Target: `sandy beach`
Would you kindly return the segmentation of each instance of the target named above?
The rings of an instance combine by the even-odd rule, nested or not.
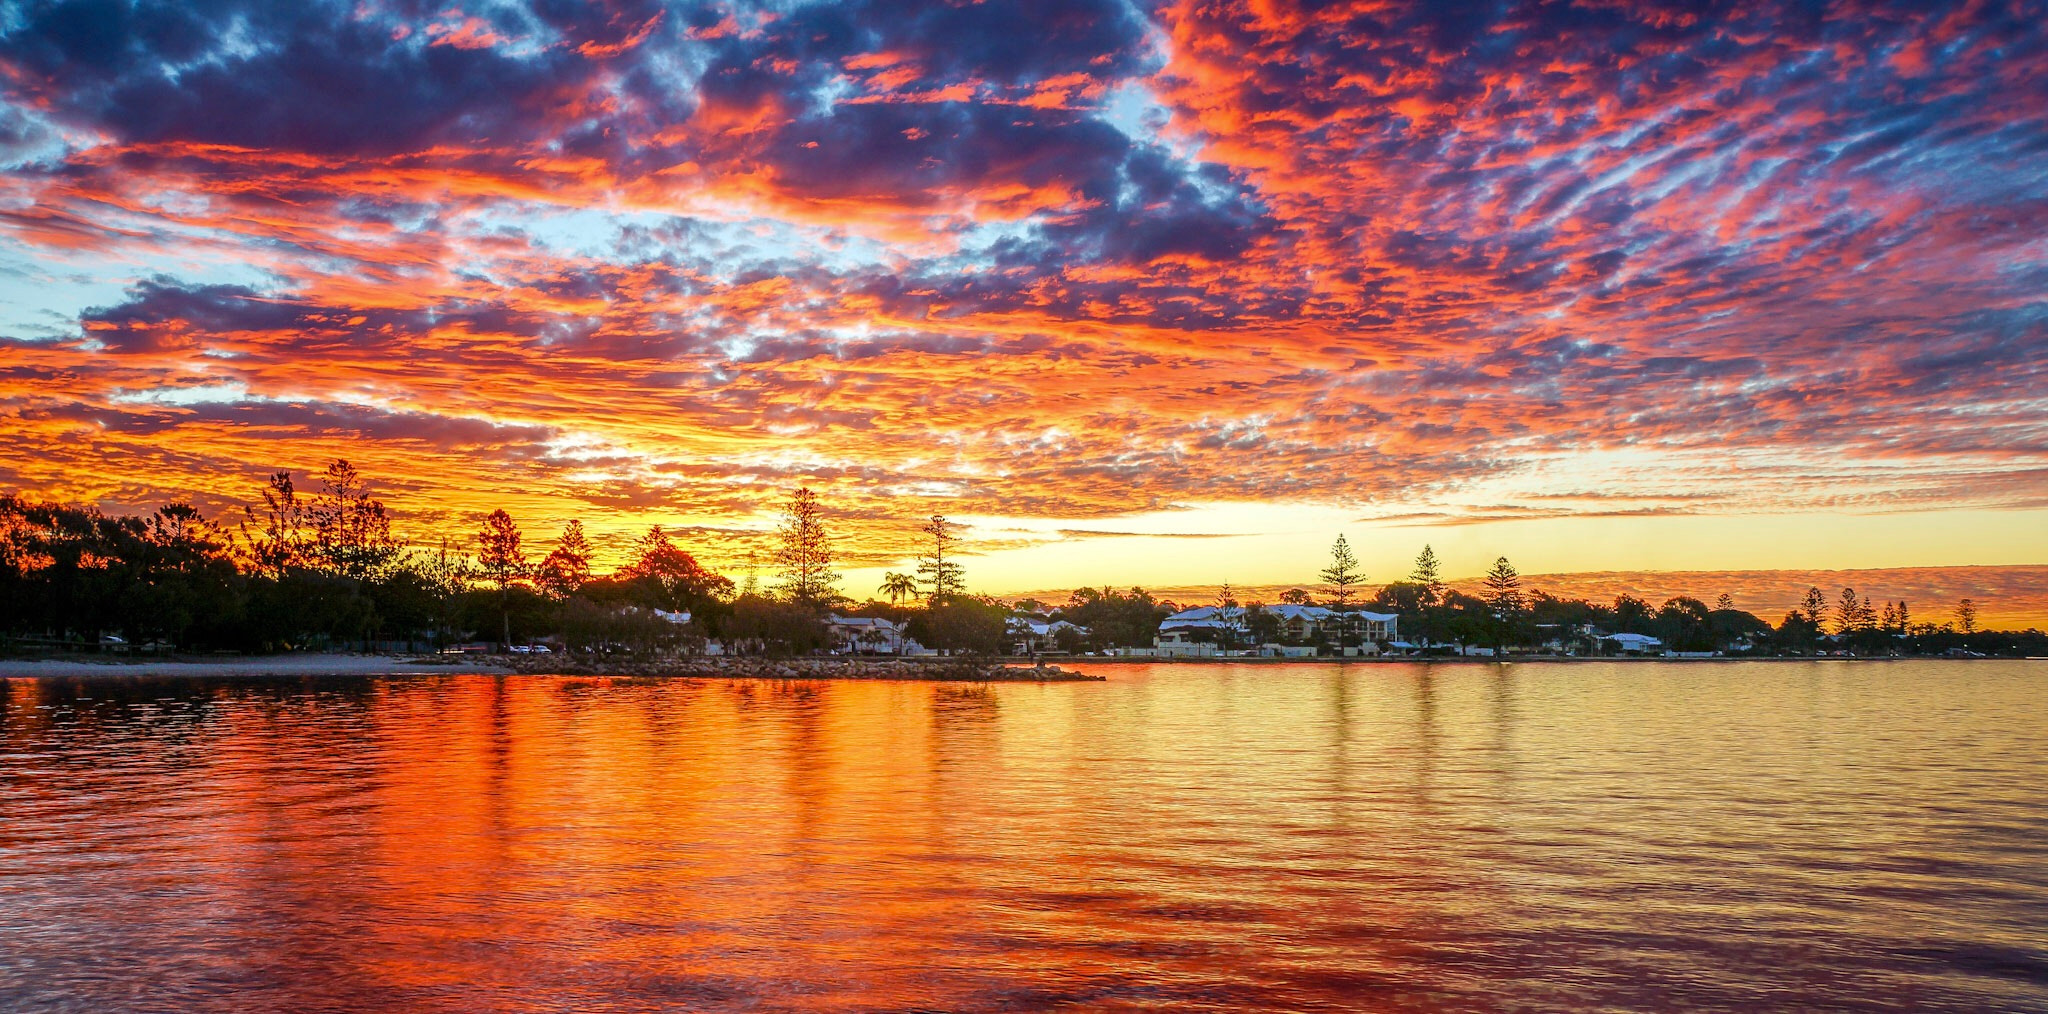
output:
[[[511,673],[510,669],[454,658],[447,662],[420,661],[418,656],[397,656],[346,654],[296,654],[288,655],[198,660],[0,660],[0,677],[111,678],[154,677],[208,678],[353,675],[416,675],[470,673]]]

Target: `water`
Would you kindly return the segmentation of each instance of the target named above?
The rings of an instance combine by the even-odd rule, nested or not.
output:
[[[1774,1009],[2048,1010],[2048,662],[1466,665],[1096,666],[1106,685],[687,682],[472,676],[289,682],[0,680],[0,1011],[469,1011],[1169,1009],[1563,1010]]]

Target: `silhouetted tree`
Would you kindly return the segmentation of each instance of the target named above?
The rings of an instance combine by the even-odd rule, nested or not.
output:
[[[1320,572],[1319,576],[1328,588],[1329,598],[1338,609],[1347,609],[1350,605],[1354,587],[1365,581],[1365,576],[1358,566],[1358,561],[1348,544],[1346,537],[1340,533],[1331,549],[1331,564]]]
[[[1816,630],[1824,630],[1826,623],[1826,599],[1824,593],[1817,587],[1810,587],[1803,600],[1803,610],[1807,618]]]
[[[592,550],[580,520],[571,520],[565,528],[556,546],[540,563],[537,574],[537,582],[541,588],[558,597],[566,597],[575,593],[590,580]]]
[[[885,577],[878,591],[889,599],[892,604],[900,604],[902,600],[908,599],[914,602],[919,596],[919,587],[916,579],[913,575],[897,572],[888,572]]]
[[[1125,594],[1106,587],[1101,589],[1083,588],[1073,592],[1060,612],[1060,618],[1089,630],[1089,638],[1095,647],[1146,647],[1153,643],[1159,624],[1171,611],[1142,588],[1133,588]]]
[[[1973,599],[1965,598],[1960,600],[1955,611],[1955,626],[1962,634],[1970,634],[1975,632],[1977,627],[1977,611]]]
[[[1427,606],[1434,606],[1442,600],[1445,590],[1445,585],[1441,577],[1439,561],[1431,546],[1426,544],[1416,560],[1414,569],[1409,580],[1423,589],[1422,605]]]
[[[823,522],[815,493],[806,487],[793,492],[783,510],[778,531],[780,542],[775,559],[781,575],[779,590],[790,601],[814,606],[823,604],[834,595],[839,575],[832,570],[833,553],[829,536]]]
[[[1611,625],[1616,632],[1651,634],[1654,626],[1652,612],[1647,602],[1633,595],[1621,594],[1616,597],[1612,609]]]
[[[713,600],[733,594],[734,587],[730,580],[701,566],[692,555],[678,548],[663,527],[656,524],[637,542],[637,556],[633,563],[617,572],[610,586],[592,598],[617,598],[617,584],[624,583],[638,590],[638,599],[644,604],[671,611],[697,611]]]
[[[955,552],[956,537],[952,531],[953,525],[940,515],[934,515],[920,530],[929,540],[929,553],[919,557],[917,572],[924,585],[928,588],[927,599],[934,606],[952,596],[964,594],[964,571],[959,564],[946,558]]]
[[[511,644],[509,590],[512,582],[528,575],[528,564],[522,546],[522,534],[506,511],[499,509],[487,516],[481,529],[475,537],[478,546],[477,561],[483,575],[498,586],[501,610],[502,644]]]
[[[1484,579],[1485,601],[1496,622],[1495,646],[1503,645],[1509,637],[1514,625],[1520,618],[1524,605],[1519,574],[1504,556],[1498,559]]]
[[[335,459],[325,472],[322,489],[305,512],[313,530],[313,555],[319,566],[333,574],[357,581],[375,580],[399,556],[400,548],[391,531],[391,522],[384,504],[370,496],[367,482],[347,460]]]
[[[305,557],[310,540],[307,510],[298,498],[289,471],[279,471],[272,474],[260,492],[261,506],[244,507],[248,518],[243,527],[243,543],[249,547],[251,570],[273,579],[280,579],[292,568],[306,565]]]

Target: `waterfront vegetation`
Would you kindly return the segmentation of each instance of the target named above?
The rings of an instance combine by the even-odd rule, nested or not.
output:
[[[422,650],[467,644],[500,648],[544,641],[578,653],[689,654],[716,642],[728,653],[802,656],[836,647],[827,616],[883,618],[923,646],[950,653],[995,654],[1017,650],[1076,653],[1150,648],[1162,622],[1182,607],[1140,589],[1080,588],[1063,601],[1003,600],[969,593],[957,525],[937,515],[920,525],[914,573],[890,573],[864,602],[843,594],[826,515],[811,489],[794,490],[783,508],[775,559],[779,580],[766,592],[710,570],[660,525],[639,536],[626,564],[603,576],[593,572],[594,548],[574,520],[536,560],[517,521],[500,509],[463,535],[405,542],[360,472],[339,459],[328,467],[316,492],[301,494],[289,472],[274,473],[238,515],[210,518],[190,505],[172,504],[138,515],[0,496],[0,645],[15,652],[71,650],[272,652],[308,648]],[[1616,650],[1602,635],[1646,634],[1671,651],[1751,655],[2048,654],[2048,634],[1977,629],[1976,603],[1964,598],[1937,623],[1920,620],[1906,601],[1874,603],[1848,588],[1831,597],[1817,588],[1775,624],[1720,596],[1714,604],[1680,595],[1657,605],[1627,594],[1603,604],[1526,589],[1510,561],[1500,558],[1471,594],[1448,586],[1433,550],[1424,546],[1411,575],[1372,590],[1349,543],[1340,535],[1319,586],[1283,592],[1277,604],[1326,606],[1334,616],[1310,631],[1293,630],[1265,601],[1239,602],[1226,584],[1214,604],[1226,621],[1203,635],[1227,651],[1266,645],[1309,646],[1329,655],[1365,646],[1349,617],[1361,612],[1398,613],[1401,643],[1374,647],[1442,654],[1481,645],[1498,652],[1600,654]],[[896,646],[872,638],[854,649],[884,652]]]

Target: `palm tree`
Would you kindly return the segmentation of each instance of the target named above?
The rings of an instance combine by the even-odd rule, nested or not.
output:
[[[914,601],[919,597],[919,588],[917,580],[913,575],[895,572],[889,572],[878,590],[891,601],[892,605],[899,604],[902,599],[908,598]]]

